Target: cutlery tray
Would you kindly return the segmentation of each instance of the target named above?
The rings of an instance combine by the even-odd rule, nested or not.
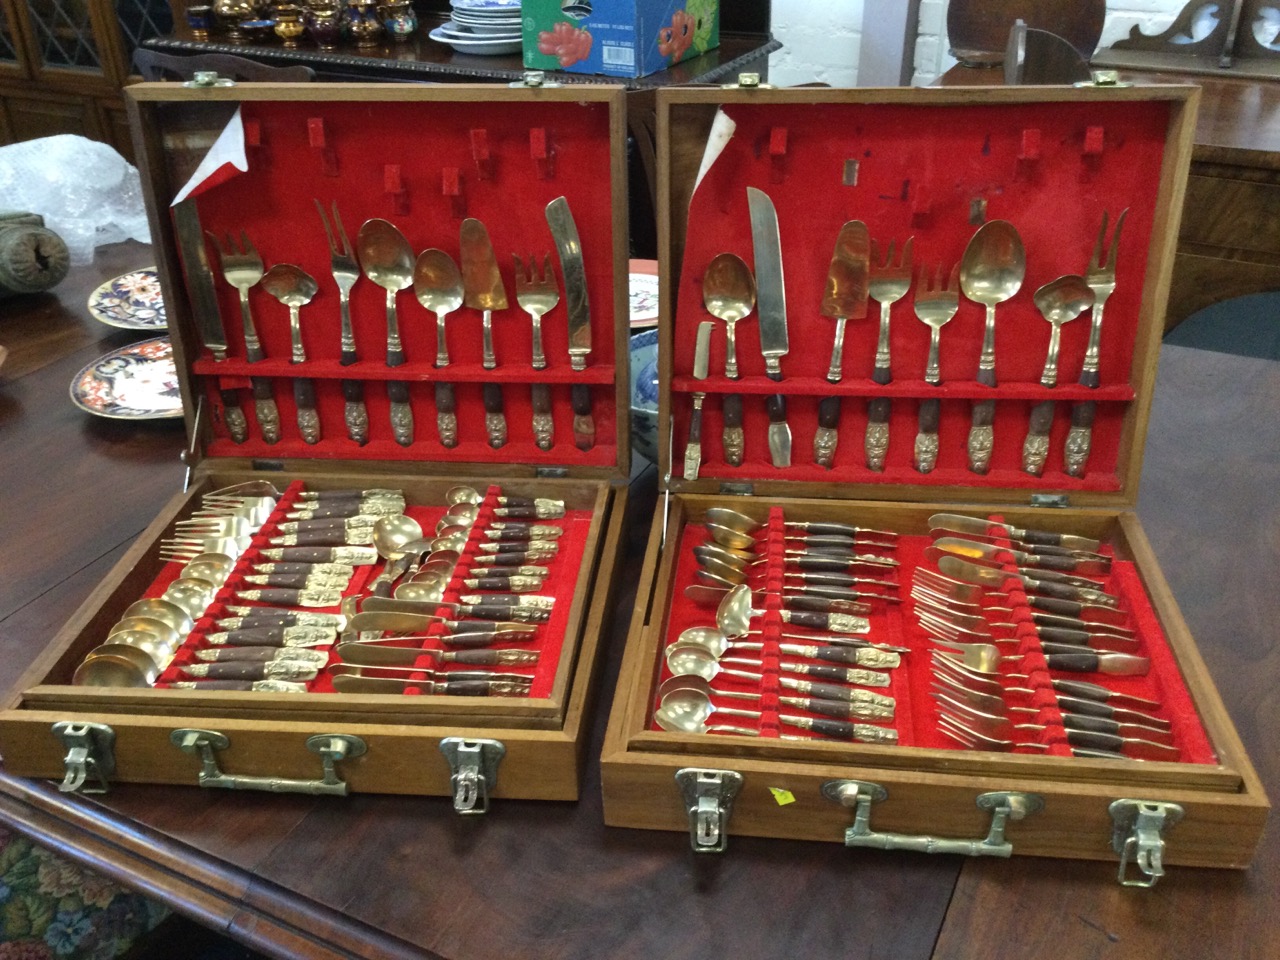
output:
[[[1165,863],[1245,868],[1258,842],[1269,804],[1133,514],[1197,96],[1187,87],[865,90],[662,90],[658,97],[661,310],[659,332],[661,493],[602,757],[605,818],[610,825],[686,832],[697,852],[721,851],[733,834],[830,841],[881,849],[1119,860],[1122,881],[1150,885]],[[947,643],[913,585],[939,571],[935,514],[953,514],[1096,539],[1111,568],[1094,580],[1118,601],[1125,649],[1149,662],[1140,676],[1068,671],[1046,639],[1033,577],[1053,560],[1025,556],[998,522],[977,535],[995,583],[965,598],[988,608]],[[892,716],[843,712],[804,686],[833,676],[827,644],[855,650],[796,575],[806,522],[893,532],[893,549],[875,549],[866,533],[855,550],[895,561],[895,566],[854,563],[848,573],[898,586],[856,585],[871,596],[863,639],[902,650],[901,665],[849,680],[861,701],[888,696]],[[941,328],[941,384],[925,382],[930,330],[912,312],[919,285],[943,286],[983,223],[1011,222],[1026,249],[1021,288],[996,306],[995,386],[978,378],[985,309],[961,292],[954,318]],[[1051,333],[1032,294],[1060,274],[1085,274],[1106,211],[1111,238],[1121,211],[1126,213],[1104,318],[1096,386],[1079,383],[1090,330],[1090,310],[1063,326],[1057,384],[1041,383]],[[1091,750],[1104,742],[1074,732],[1076,707],[1059,702],[1056,680],[1084,680],[1150,704],[1155,745],[1110,741],[1122,760]],[[966,716],[942,656],[962,657],[954,642],[987,642],[999,655],[997,690],[1011,710],[979,746],[942,716]],[[735,327],[740,377],[726,375],[726,325],[715,320],[707,356],[697,357],[696,330],[713,317],[704,298],[711,260],[724,252],[738,255],[757,274],[754,310]],[[900,265],[908,237],[910,290],[891,307],[891,380],[875,374],[880,307],[867,294],[883,264]],[[712,693],[664,704],[673,682],[695,669],[670,658],[675,644],[699,627],[741,644],[696,662]],[[727,543],[713,534],[708,512],[728,508],[742,515],[740,575],[700,551]],[[748,198],[748,187],[766,193],[775,209],[782,268],[771,274]],[[768,377],[761,347],[781,291],[790,341],[780,380]],[[847,274],[837,275],[832,247],[851,220],[862,220],[873,244]],[[828,378],[837,315],[825,301],[842,283],[853,288],[839,382]],[[1056,401],[1038,476],[1023,462],[1032,412]],[[1086,402],[1094,417],[1085,469],[1068,460],[1075,409]],[[935,461],[920,468],[918,411],[936,399]],[[790,462],[777,465],[769,431],[780,421],[772,396],[781,394],[792,441]],[[985,472],[974,469],[970,422],[990,400]],[[750,599],[735,608],[725,599],[736,578]],[[725,424],[725,398],[741,407],[740,419]],[[984,673],[958,683],[982,693]]]
[[[327,793],[382,792],[450,795],[460,813],[483,812],[490,798],[575,799],[602,630],[609,623],[629,471],[626,315],[627,238],[623,100],[620,88],[516,89],[459,85],[239,85],[190,89],[174,83],[131,86],[128,98],[189,433],[190,484],[147,530],[27,674],[0,718],[5,768],[20,775],[63,778],[67,790],[117,780]],[[467,619],[449,603],[502,587],[465,585],[487,575],[481,557],[501,541],[497,496],[560,501],[564,514],[546,520],[522,514],[514,521],[553,526],[558,537],[535,592],[552,598],[550,612],[526,635],[503,634],[484,648],[536,652],[536,663],[497,669],[526,675],[517,695],[454,696],[475,688],[433,688],[464,667],[434,655],[461,647],[463,629],[429,621],[386,646],[411,648],[398,671],[365,665],[359,672],[389,688],[335,689],[330,668],[344,659],[327,643],[328,663],[302,692],[227,689],[188,678],[238,605],[258,610],[271,602],[238,596],[304,495],[375,489],[396,489],[428,539],[462,485],[482,496],[438,602],[417,612]],[[174,538],[215,491],[271,486],[278,497],[269,517],[247,537],[231,571],[149,688],[75,684],[76,670],[140,598],[167,598],[185,563],[163,557],[160,542]],[[403,362],[389,367],[387,294],[363,269],[349,296],[355,361],[342,343],[340,300],[326,227],[348,239],[360,259],[359,227],[377,217],[399,229],[414,255],[435,247],[459,261],[461,225],[470,217],[486,225],[508,306],[495,302],[488,277],[496,368],[483,364],[481,310],[459,304],[447,322],[448,365],[438,364],[435,316],[418,303],[411,283],[396,298]],[[304,357],[295,355],[288,306],[257,282],[247,288],[262,358],[242,325],[240,294],[224,274],[225,251],[256,251],[265,268],[290,262],[314,278],[318,291],[298,312]],[[560,298],[543,319],[546,367],[533,369],[531,317],[517,304],[514,254],[552,275]],[[356,570],[330,602],[300,609],[349,618],[372,593],[386,564],[381,558]],[[545,210],[563,196],[572,211],[580,273],[565,270]],[[175,208],[188,195],[204,237],[192,244]],[[366,410],[366,434],[359,437],[349,416],[354,384]]]

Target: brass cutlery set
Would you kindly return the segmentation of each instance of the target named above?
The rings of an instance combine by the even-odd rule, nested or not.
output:
[[[652,726],[673,732],[887,743],[1016,752],[1046,752],[1089,759],[1177,761],[1183,757],[1175,715],[1159,695],[1163,682],[1153,675],[1149,630],[1128,606],[1130,591],[1110,592],[1113,568],[1123,567],[1095,539],[1020,527],[959,513],[929,516],[927,537],[859,527],[844,522],[791,520],[786,508],[775,505],[761,521],[725,507],[708,507],[702,520],[684,525],[675,577],[676,588],[652,711]]]
[[[938,513],[929,518],[932,545],[924,550],[925,562],[913,572],[911,598],[918,629],[928,638],[938,732],[972,749],[1048,751],[1057,745],[1071,756],[1100,759],[1178,760],[1181,756],[1172,723],[1146,685],[1127,691],[1113,687],[1114,678],[1147,678],[1152,666],[1146,647],[1123,597],[1106,591],[1113,562],[1095,539],[1023,529],[974,517]]]
[[[508,496],[495,486],[484,494],[462,484],[447,490],[444,508],[408,504],[402,491],[390,489],[305,490],[299,481],[282,492],[263,482],[253,482],[205,494],[197,511],[175,524],[174,535],[160,541],[160,558],[169,564],[148,595],[132,605],[76,669],[74,684],[92,686],[157,687],[285,693],[316,692],[529,696],[554,633],[555,596],[539,592],[562,581],[573,561],[561,555],[560,541],[572,519],[560,499]]]
[[[789,523],[778,508],[762,523],[728,508],[710,507],[702,524],[686,526],[686,536],[697,541],[682,552],[685,609],[662,653],[665,667],[653,712],[653,724],[666,731],[805,739],[815,737],[888,744],[897,743],[894,697],[885,692],[907,649],[873,642],[869,615],[897,603],[897,534],[836,523]],[[755,725],[708,723],[713,714],[756,719]],[[720,699],[753,701],[758,709],[724,706]]]
[[[363,221],[352,242],[335,201],[328,209],[317,199],[315,205],[328,246],[333,289],[296,264],[278,262],[269,267],[245,230],[219,236],[203,231],[192,199],[175,205],[174,215],[198,330],[214,359],[222,424],[235,445],[249,442],[252,427],[238,396],[232,355],[205,246],[206,237],[215,244],[222,279],[237,291],[245,362],[259,440],[270,446],[283,437],[272,377],[257,373],[266,354],[258,325],[283,322],[284,311],[269,310],[253,292],[262,288],[287,311],[291,348],[289,358],[298,436],[309,446],[334,437],[317,394],[316,374],[335,376],[307,354],[316,311],[336,312],[339,317],[342,414],[347,439],[360,447],[370,442],[370,418],[364,397],[367,381],[354,374],[368,368],[369,345],[358,342],[357,332],[370,324],[352,321],[352,293],[363,279],[385,290],[385,368],[409,370],[402,380],[383,373],[390,431],[395,443],[406,448],[423,441],[414,421],[413,383],[431,382],[436,414],[435,441],[446,450],[467,442],[472,423],[459,423],[455,381],[482,381],[484,440],[493,450],[505,446],[513,436],[506,414],[509,378],[488,380],[474,370],[459,371],[450,351],[447,318],[460,309],[479,315],[483,348],[480,370],[489,371],[521,365],[536,373],[552,369],[552,381],[530,380],[530,424],[517,430],[541,450],[555,449],[555,404],[567,402],[572,408],[573,445],[583,452],[595,447],[596,433],[591,383],[572,378],[566,398],[558,400],[551,383],[568,371],[586,372],[592,352],[590,307],[581,244],[567,199],[561,196],[545,206],[547,237],[557,254],[564,295],[550,254],[513,254],[515,305],[530,318],[532,346],[529,356],[516,357],[515,337],[501,335],[510,322],[507,290],[487,228],[478,218],[463,218],[459,230],[459,262],[442,249],[430,248],[416,254],[398,227],[379,217]],[[411,357],[406,350],[398,295],[409,288],[424,312],[435,316],[435,356]],[[543,338],[543,320],[565,325],[566,356],[549,360]],[[422,315],[416,312],[402,322],[418,324]]]
[[[986,315],[972,383],[989,388],[997,387],[996,308],[1018,295],[1027,273],[1026,253],[1017,228],[1006,220],[990,220],[973,233],[959,260],[916,262],[916,237],[891,238],[886,246],[873,239],[865,222],[850,219],[838,232],[817,315],[835,321],[827,383],[845,383],[846,334],[851,320],[858,330],[872,300],[880,306],[874,341],[856,345],[874,358],[870,383],[885,388],[905,372],[929,388],[941,386],[942,329],[960,311],[962,298],[983,308]],[[724,383],[717,385],[722,415],[721,457],[726,467],[741,468],[744,452],[742,397],[733,384],[741,379],[736,325],[756,314],[765,377],[784,383],[781,362],[791,352],[778,215],[767,192],[747,187],[755,272],[739,257],[726,251],[713,256],[700,276],[704,313],[723,322],[725,331]],[[1127,210],[1123,210],[1110,231],[1105,210],[1085,274],[1067,274],[1040,286],[1030,299],[1049,326],[1049,340],[1039,384],[1048,393],[1059,383],[1062,326],[1088,311],[1092,314],[1088,343],[1080,362],[1079,386],[1098,388],[1104,303],[1116,287],[1116,261]],[[692,366],[692,404],[684,456],[684,479],[698,479],[704,456],[702,424],[715,323],[698,319]],[[884,473],[889,452],[893,393],[878,394],[868,385],[861,466],[872,473]],[[1062,472],[1080,478],[1087,472],[1097,402],[1087,399],[1074,402],[1061,458]],[[997,400],[978,395],[972,402],[967,447],[968,471],[984,476],[991,468]],[[940,400],[925,391],[916,391],[917,429],[911,463],[917,474],[930,474],[938,464]],[[1047,396],[1031,405],[1021,461],[1022,471],[1035,477],[1045,473],[1056,402]],[[844,402],[850,393],[826,395],[818,402],[811,462],[829,470],[835,466]],[[927,356],[895,359],[891,349],[893,306],[914,290],[912,306],[916,318],[930,330]],[[793,456],[786,392],[776,391],[764,398],[769,458],[774,468],[791,467]],[[804,335],[814,339],[818,328],[805,323]]]

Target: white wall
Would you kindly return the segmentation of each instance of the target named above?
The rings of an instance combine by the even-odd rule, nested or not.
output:
[[[783,86],[817,81],[837,86],[858,86],[860,48],[863,43],[865,0],[772,0],[772,32],[785,46],[770,58],[770,82]],[[948,55],[945,31],[947,0],[921,0],[919,13],[920,33],[917,42],[912,83],[929,84],[956,62]],[[1138,24],[1147,33],[1159,33],[1171,23],[1188,0],[1111,0],[1100,46],[1106,46],[1127,36],[1131,26]],[[876,24],[868,23],[864,28],[872,33],[868,40],[875,40]],[[884,41],[897,44],[901,38],[895,33]]]
[[[770,57],[769,78],[771,83],[782,86],[814,82],[822,82],[841,87],[856,86],[864,9],[863,0],[828,0],[824,2],[809,0],[771,0],[771,20],[773,33],[785,46]]]

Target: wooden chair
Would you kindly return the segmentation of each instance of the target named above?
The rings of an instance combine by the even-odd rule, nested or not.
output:
[[[211,71],[226,79],[249,82],[309,82],[315,80],[315,70],[305,65],[283,66],[271,66],[238,56],[225,54],[202,54],[184,55],[170,54],[140,47],[133,54],[133,66],[145,81],[191,80],[196,72]]]

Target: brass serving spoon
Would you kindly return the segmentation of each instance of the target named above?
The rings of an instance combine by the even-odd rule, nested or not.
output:
[[[726,343],[725,376],[730,379],[740,378],[737,360],[736,341],[736,323],[750,315],[755,306],[756,292],[754,277],[744,261],[735,254],[721,253],[714,257],[708,265],[703,278],[703,297],[704,305],[709,313],[726,324]]]
[[[436,314],[437,356],[435,362],[436,367],[445,367],[450,363],[446,334],[446,317],[463,304],[464,295],[463,280],[458,266],[448,254],[435,248],[423,251],[418,257],[414,267],[413,282],[416,297],[423,307]]]

